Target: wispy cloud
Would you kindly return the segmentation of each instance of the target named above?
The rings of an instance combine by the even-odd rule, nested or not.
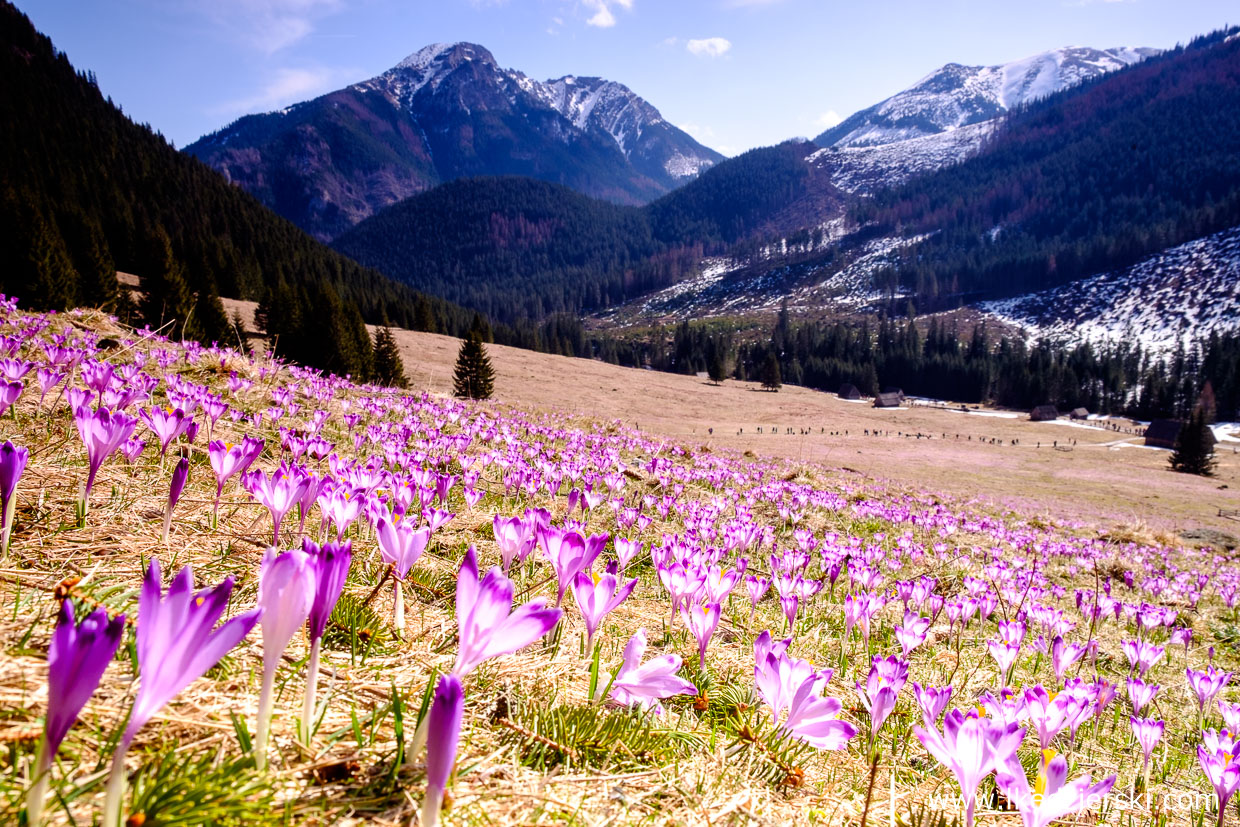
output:
[[[236,116],[249,113],[270,111],[311,98],[347,83],[347,77],[357,73],[325,67],[293,68],[284,67],[277,70],[255,94],[245,98],[226,102],[211,109],[210,114],[222,116]]]
[[[602,28],[608,28],[616,25],[616,19],[612,11],[612,7],[621,7],[628,11],[632,9],[634,0],[582,0],[582,4],[587,10],[594,13],[586,21],[587,25]]]
[[[317,23],[324,18],[344,10],[347,0],[190,0],[198,11],[232,39],[247,47],[270,55],[292,46],[313,32]]]
[[[723,57],[732,47],[732,43],[727,39],[720,37],[713,37],[702,39],[691,39],[687,41],[686,46],[687,50],[696,57],[711,58]]]
[[[828,110],[817,117],[814,121],[815,125],[823,129],[829,129],[841,123],[843,119],[835,110]]]

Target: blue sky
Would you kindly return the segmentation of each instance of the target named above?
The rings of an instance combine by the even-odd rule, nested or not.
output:
[[[812,136],[836,120],[899,91],[946,62],[995,65],[1063,45],[1168,47],[1240,18],[1233,0],[859,0],[340,0],[17,0],[19,6],[80,68],[96,71],[102,89],[135,120],[146,122],[182,146],[246,113],[271,110],[378,74],[429,42],[472,41],[490,48],[499,63],[541,80],[568,74],[599,75],[626,84],[701,141],[727,154],[801,135]]]

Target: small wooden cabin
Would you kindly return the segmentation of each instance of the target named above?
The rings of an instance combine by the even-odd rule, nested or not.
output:
[[[850,383],[843,383],[839,389],[838,396],[840,399],[851,400],[861,400],[861,394],[856,386]]]
[[[1053,405],[1039,405],[1033,409],[1030,415],[1030,419],[1035,422],[1052,421],[1058,419],[1059,415],[1057,407]]]

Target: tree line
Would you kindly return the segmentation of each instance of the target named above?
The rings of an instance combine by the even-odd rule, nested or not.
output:
[[[847,382],[870,397],[891,386],[908,394],[965,403],[990,403],[1023,410],[1050,403],[1065,412],[1082,406],[1092,413],[1126,415],[1141,419],[1189,416],[1207,382],[1213,387],[1217,415],[1223,419],[1240,419],[1240,334],[1214,335],[1167,355],[1153,354],[1132,343],[1062,346],[1046,341],[1030,343],[1018,337],[992,335],[983,323],[963,328],[932,317],[927,320],[882,318],[877,322],[793,322],[784,307],[769,331],[760,332],[725,321],[683,322],[673,328],[657,328],[638,335],[595,334],[588,340],[592,356],[616,364],[687,374],[699,373],[778,385],[780,381],[835,393]]]

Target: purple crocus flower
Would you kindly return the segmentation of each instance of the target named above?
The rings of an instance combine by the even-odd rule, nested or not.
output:
[[[938,718],[944,712],[954,689],[950,686],[938,688],[930,686],[924,686],[914,681],[912,685],[915,699],[923,713],[923,721],[927,729],[932,729],[936,727]]]
[[[1205,706],[1211,703],[1230,678],[1232,673],[1218,669],[1212,665],[1207,665],[1204,670],[1198,671],[1190,668],[1185,670],[1190,688],[1196,693],[1199,704],[1199,714],[1204,715]]]
[[[230,444],[218,440],[210,442],[208,448],[209,460],[217,480],[217,490],[214,509],[218,513],[219,502],[224,486],[233,475],[239,473],[244,474],[261,453],[265,446],[264,441],[247,437],[240,444]]]
[[[1165,733],[1165,724],[1162,720],[1146,719],[1131,716],[1130,723],[1133,733],[1143,753],[1143,764],[1142,773],[1145,780],[1144,788],[1148,794],[1149,786],[1149,766],[1153,750]]]
[[[23,383],[19,381],[13,382],[0,381],[0,416],[13,405],[20,396],[24,389]]]
[[[1227,804],[1240,785],[1240,742],[1235,739],[1225,730],[1221,732],[1206,729],[1202,734],[1203,743],[1197,746],[1197,756],[1203,772],[1213,787],[1217,798],[1218,810],[1218,827],[1223,827]]]
[[[0,559],[7,557],[12,523],[16,508],[16,499],[15,494],[17,485],[24,472],[29,456],[28,449],[16,446],[10,441],[6,441],[0,448],[0,519],[2,523],[0,530]]]
[[[564,595],[578,572],[589,569],[603,547],[591,543],[579,533],[560,529],[555,527],[547,527],[539,530],[537,534],[538,541],[557,575],[558,584],[556,606],[561,605]]]
[[[1054,756],[1041,770],[1034,789],[1030,788],[1025,771],[1013,753],[1002,768],[996,769],[996,784],[1020,812],[1024,827],[1044,827],[1062,819],[1067,815],[1098,804],[1114,785],[1116,778],[1113,774],[1095,785],[1088,774],[1067,783],[1068,765],[1063,755]]]
[[[953,773],[958,781],[965,806],[965,827],[973,827],[977,792],[981,780],[997,767],[1003,766],[1016,751],[1026,731],[1014,722],[1005,724],[991,721],[974,714],[965,716],[958,710],[952,710],[945,715],[942,735],[934,726],[914,727],[913,732],[932,756]]]
[[[780,597],[780,604],[787,623],[787,631],[791,634],[795,624],[799,606],[799,597],[795,593]]]
[[[1232,732],[1240,732],[1240,703],[1229,703],[1220,699],[1216,702],[1223,718],[1227,729]]]
[[[895,636],[902,649],[902,657],[907,658],[909,654],[926,640],[931,623],[930,618],[923,617],[912,611],[906,610],[904,616],[902,626],[895,628]]]
[[[463,688],[459,677],[454,674],[444,674],[439,679],[427,714],[428,728],[426,768],[427,778],[427,789],[423,804],[420,824],[424,827],[435,827],[443,801],[446,786],[454,766],[461,728],[464,702]]]
[[[1122,641],[1121,648],[1131,665],[1131,670],[1139,676],[1143,677],[1147,670],[1159,661],[1165,653],[1165,647],[1156,645],[1140,640]]]
[[[472,546],[467,551],[458,575],[456,595],[456,613],[459,643],[458,657],[451,673],[464,678],[486,660],[517,651],[549,633],[559,622],[562,612],[557,608],[547,608],[543,599],[537,598],[513,610],[514,585],[498,567],[492,567],[480,581],[475,553]]]
[[[280,525],[285,515],[299,499],[309,481],[308,477],[296,473],[283,465],[269,476],[261,469],[242,476],[242,483],[252,496],[269,510],[273,523],[273,536],[272,545],[277,546]]]
[[[82,506],[84,512],[97,474],[104,461],[131,437],[138,421],[121,412],[112,413],[107,408],[93,411],[84,406],[74,410],[75,423],[88,453],[88,475],[83,487]]]
[[[162,542],[167,544],[169,540],[170,528],[173,511],[188,479],[189,469],[189,459],[183,456],[178,462],[173,472],[170,485],[169,498],[166,508],[162,531]]]
[[[1052,665],[1057,678],[1062,684],[1066,671],[1073,665],[1085,654],[1087,648],[1084,644],[1066,643],[1061,636],[1057,636],[1052,643]]]
[[[1153,684],[1148,684],[1137,678],[1130,678],[1127,683],[1127,690],[1133,709],[1133,716],[1140,715],[1141,711],[1154,697],[1158,692],[1161,686]]]
[[[509,572],[513,564],[523,562],[537,542],[533,526],[521,517],[504,518],[497,514],[493,517],[493,532],[500,551],[502,566],[505,573]]]
[[[48,653],[48,705],[43,739],[40,745],[35,767],[36,781],[27,798],[27,824],[36,827],[40,822],[53,759],[61,743],[98,685],[121,642],[125,627],[124,614],[110,619],[102,607],[91,613],[79,625],[75,621],[73,603],[67,599],[62,601],[57,625],[52,637]]]
[[[1024,696],[1025,707],[1030,721],[1037,731],[1040,747],[1044,751],[1049,749],[1052,741],[1082,713],[1085,702],[1068,692],[1059,693],[1053,696],[1044,689],[1040,684],[1025,691]]]
[[[380,518],[376,525],[376,535],[380,548],[381,558],[392,567],[394,582],[394,625],[398,635],[403,633],[405,625],[403,593],[403,582],[409,571],[426,549],[432,531],[428,526],[417,530],[410,522],[397,519]]]
[[[267,745],[276,671],[285,649],[293,637],[309,617],[316,596],[315,569],[311,564],[309,556],[304,550],[293,550],[278,554],[274,548],[268,548],[262,562],[259,585],[258,604],[262,611],[261,626],[263,645],[263,679],[258,712],[257,730],[254,744],[256,765],[260,772],[265,769]]]
[[[191,567],[186,565],[174,578],[165,596],[162,590],[158,558],[152,558],[140,592],[136,636],[140,679],[138,690],[127,726],[113,755],[103,825],[118,827],[125,778],[124,757],[135,735],[172,697],[201,676],[244,638],[258,621],[262,610],[257,608],[232,618],[215,628],[216,623],[225,610],[233,585],[232,578],[227,578],[216,587],[194,593]]]
[[[676,675],[682,664],[680,656],[671,654],[654,657],[645,663],[640,662],[648,645],[645,630],[640,627],[625,646],[623,663],[610,685],[608,696],[617,703],[627,706],[637,705],[644,709],[662,710],[660,700],[677,695],[695,695],[698,689],[690,682]],[[606,681],[600,681],[598,692],[606,690]]]
[[[756,612],[756,607],[768,591],[771,585],[771,580],[768,578],[762,578],[755,575],[746,575],[745,580],[746,586],[749,598],[751,602],[751,622]]]
[[[719,624],[721,613],[719,604],[715,603],[695,604],[691,606],[682,606],[681,610],[682,616],[687,626],[698,642],[699,656],[699,668],[704,669],[705,659],[705,654],[711,639]]]
[[[304,539],[303,548],[314,574],[315,588],[313,601],[308,616],[308,636],[311,644],[302,717],[302,737],[307,744],[311,740],[321,643],[328,621],[343,590],[351,565],[352,547],[350,542],[338,543],[324,543],[321,547],[308,539]]]
[[[621,585],[613,565],[601,576],[589,571],[579,572],[574,578],[572,589],[575,600],[582,615],[587,631],[586,653],[592,652],[593,638],[605,616],[621,604],[631,593],[639,581],[635,578]]]
[[[858,694],[871,717],[871,740],[876,739],[879,730],[894,708],[898,694],[905,684],[908,674],[908,662],[893,656],[875,657],[865,685],[858,683],[856,687]]]
[[[179,408],[155,408],[140,410],[139,415],[160,442],[160,458],[164,457],[171,442],[175,440],[187,432],[194,419]]]
[[[817,685],[821,682],[812,676],[801,683],[790,700],[788,717],[781,729],[821,750],[842,750],[857,733],[857,729],[851,724],[837,719],[842,706],[838,699],[818,695]]]

